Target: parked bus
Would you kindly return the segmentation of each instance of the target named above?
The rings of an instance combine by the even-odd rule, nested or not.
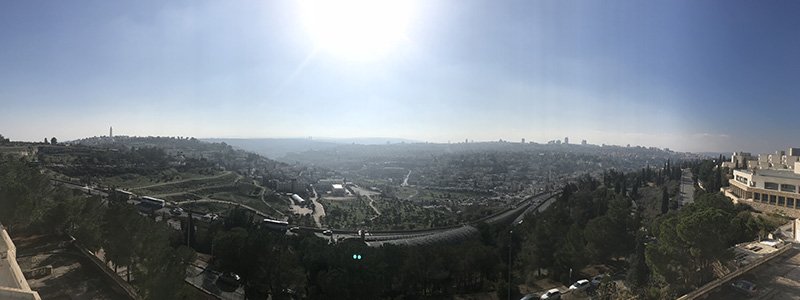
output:
[[[149,196],[143,196],[141,197],[140,198],[140,204],[150,207],[155,207],[153,208],[159,209],[164,208],[166,204],[165,200],[160,199],[151,197]]]
[[[268,229],[284,232],[286,231],[288,227],[288,223],[287,221],[283,221],[268,219],[264,218],[263,223]]]

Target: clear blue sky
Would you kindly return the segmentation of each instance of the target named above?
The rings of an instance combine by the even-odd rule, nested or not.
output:
[[[595,143],[647,145],[690,151],[731,151],[739,149],[759,152],[800,145],[800,1],[444,1],[418,0],[407,10],[402,37],[373,57],[362,59],[331,50],[309,29],[308,14],[297,1],[130,1],[9,1],[0,4],[0,133],[15,140],[40,140],[54,135],[62,140],[107,134],[109,125],[119,134],[212,137],[357,137],[380,136],[432,141],[520,139],[542,142],[566,136]],[[374,24],[358,24],[366,28],[384,28]],[[335,20],[361,19],[334,15]]]

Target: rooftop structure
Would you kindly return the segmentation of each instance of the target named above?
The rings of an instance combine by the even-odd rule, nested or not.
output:
[[[18,300],[39,300],[41,299],[38,293],[31,290],[16,260],[16,248],[5,229],[1,224],[0,227],[0,299]]]

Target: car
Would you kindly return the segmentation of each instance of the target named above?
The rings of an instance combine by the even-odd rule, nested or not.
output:
[[[219,215],[212,213],[208,213],[203,216],[204,221],[205,220],[210,221],[217,220],[219,217]]]
[[[523,297],[519,299],[522,300],[528,300],[539,299],[540,295],[536,294],[528,294]]]
[[[586,279],[582,279],[577,281],[569,287],[569,290],[572,290],[583,291],[587,289],[591,286],[590,281]]]
[[[595,276],[594,276],[591,281],[591,284],[595,286],[597,286],[602,282],[604,278],[609,277],[609,275],[607,274],[600,274]]]
[[[736,280],[730,284],[737,292],[751,296],[755,295],[757,292],[757,285],[749,281],[741,279],[738,280]]]
[[[325,230],[324,229],[323,234],[327,236],[331,236],[333,234],[332,230],[328,229],[329,230]]]
[[[291,232],[296,232],[300,230],[300,227],[298,226],[293,226],[288,229]]]
[[[222,283],[234,286],[236,286],[240,285],[241,278],[238,274],[231,272],[225,272],[219,276],[217,280]]]
[[[545,300],[560,299],[561,293],[559,290],[554,288],[549,290],[545,293],[540,296],[540,298],[541,300]]]
[[[172,209],[171,208],[170,213],[173,215],[179,215],[183,214],[184,210],[183,209],[179,207],[176,207]]]

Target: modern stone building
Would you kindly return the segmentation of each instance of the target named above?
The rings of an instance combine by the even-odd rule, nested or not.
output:
[[[800,213],[800,162],[795,162],[791,170],[785,169],[745,169],[733,171],[733,178],[729,180],[730,186],[724,190],[725,194],[736,202],[764,204],[759,207],[773,208],[786,210],[793,213]]]

